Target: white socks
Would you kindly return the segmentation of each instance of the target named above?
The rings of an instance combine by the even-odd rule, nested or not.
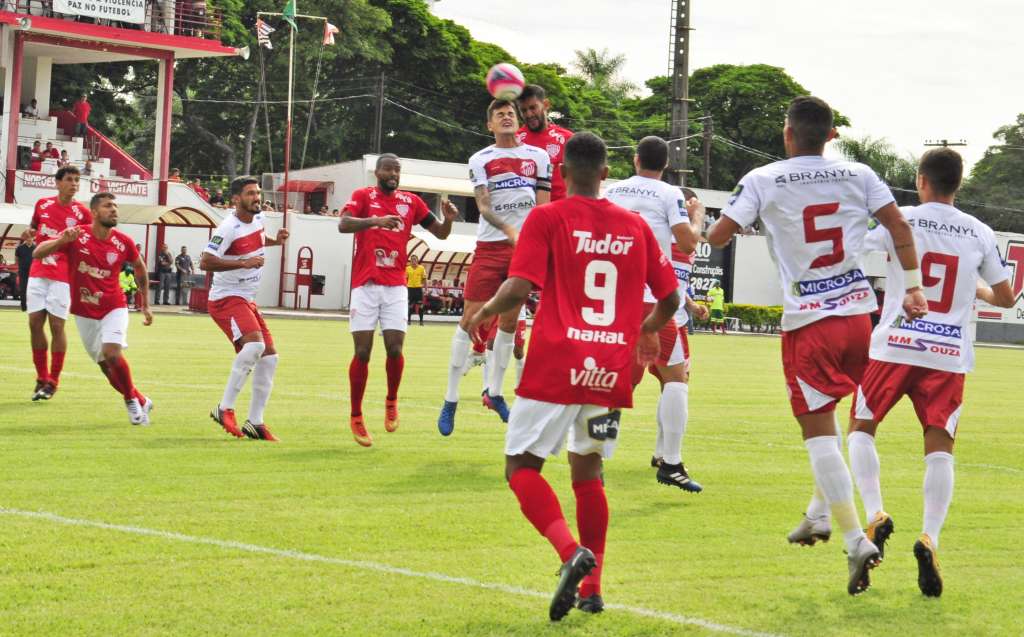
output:
[[[457,402],[459,395],[459,383],[463,374],[463,369],[468,357],[471,346],[471,337],[459,324],[456,328],[455,334],[452,340],[447,390],[445,396],[445,400],[451,402]]]
[[[853,501],[853,487],[851,478],[840,451],[836,436],[819,436],[805,440],[805,445],[808,450],[815,480],[829,505],[831,512],[843,533],[847,549],[851,553],[855,550],[860,539],[864,537]]]
[[[850,462],[850,467],[863,503],[868,524],[874,519],[875,515],[883,510],[880,482],[880,465],[874,437],[862,431],[856,431],[849,434],[848,439],[848,450]]]
[[[497,329],[493,345],[493,351],[492,364],[489,370],[488,386],[488,393],[492,396],[503,396],[503,382],[505,373],[512,357],[514,346],[515,333]]]
[[[663,386],[658,405],[659,440],[663,461],[667,464],[676,465],[681,463],[681,447],[688,416],[688,384],[681,382],[667,382]]]
[[[253,372],[252,393],[249,411],[249,421],[255,425],[264,424],[264,413],[273,385],[273,380],[279,357],[275,354],[261,357],[256,364]]]
[[[924,499],[923,531],[931,538],[937,549],[939,541],[939,535],[943,526],[951,500],[954,486],[954,460],[951,454],[944,452],[934,452],[925,456],[926,469],[923,483]]]
[[[523,371],[525,363],[525,355],[521,358],[515,358],[516,372],[516,387],[517,389],[521,381]]]
[[[265,349],[265,343],[256,341],[244,344],[234,360],[231,371],[220,405],[220,409],[233,409],[238,396],[244,386],[246,379],[260,359]]]
[[[805,515],[809,519],[829,518],[831,515],[829,507],[824,495],[816,483],[815,484],[814,492],[807,507]],[[836,429],[837,433],[836,440],[837,447],[842,454],[841,437],[841,431],[836,420]]]

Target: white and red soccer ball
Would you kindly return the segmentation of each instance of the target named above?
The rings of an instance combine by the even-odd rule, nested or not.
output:
[[[496,99],[509,101],[514,100],[521,94],[525,85],[525,79],[521,71],[515,66],[509,63],[500,63],[491,67],[486,76],[487,91]]]

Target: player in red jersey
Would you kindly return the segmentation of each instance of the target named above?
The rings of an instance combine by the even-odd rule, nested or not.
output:
[[[34,252],[34,258],[44,260],[52,255],[63,254],[71,273],[71,313],[75,315],[77,327],[86,350],[91,358],[97,362],[112,387],[123,396],[131,425],[148,425],[153,402],[138,391],[133,382],[130,367],[122,352],[127,345],[126,337],[129,317],[125,295],[121,291],[119,277],[124,263],[131,263],[139,281],[144,325],[150,325],[153,318],[148,306],[148,278],[145,265],[130,237],[116,230],[118,210],[114,194],[102,192],[93,196],[90,203],[92,226],[69,226],[56,239],[39,243]]]
[[[271,392],[278,359],[272,336],[254,301],[263,273],[265,246],[281,246],[290,234],[287,229],[281,228],[274,239],[265,236],[261,210],[261,193],[258,180],[250,176],[241,176],[231,182],[230,195],[235,208],[215,230],[200,258],[200,269],[213,274],[208,306],[210,315],[233,344],[236,354],[222,399],[210,415],[225,431],[234,436],[274,442],[278,440],[264,423],[264,412]],[[234,405],[250,373],[254,376],[248,419],[240,429],[237,424]]]
[[[403,345],[408,323],[408,290],[405,276],[408,244],[414,224],[419,224],[441,240],[448,237],[459,210],[447,199],[442,202],[443,222],[439,222],[422,199],[414,194],[399,190],[401,163],[396,155],[388,153],[379,156],[375,168],[377,185],[356,190],[344,207],[338,227],[340,233],[356,233],[349,321],[355,350],[349,369],[351,404],[350,428],[357,443],[366,447],[372,446],[372,437],[366,429],[362,409],[375,328],[379,322],[386,352],[387,392],[385,406],[385,430],[393,433],[399,426],[398,393],[404,366]]]
[[[670,320],[679,303],[675,274],[647,224],[637,215],[599,197],[600,183],[607,175],[607,151],[603,140],[585,131],[569,140],[562,169],[570,197],[535,209],[526,220],[510,268],[508,280],[470,320],[470,329],[523,303],[534,286],[544,291],[506,436],[506,476],[525,516],[556,550],[563,564],[548,616],[559,621],[576,603],[579,583],[579,609],[598,613],[605,607],[599,591],[608,522],[608,506],[601,477],[602,457],[611,455],[617,439],[620,409],[632,406],[631,366],[636,357],[649,364],[659,353],[658,331]],[[573,537],[554,491],[541,474],[546,457],[557,454],[567,436],[580,542]],[[646,283],[657,300],[654,310],[645,316],[643,297]]]
[[[796,97],[789,106],[783,133],[788,159],[755,169],[742,179],[719,219],[707,234],[712,246],[723,247],[738,232],[760,219],[769,237],[769,244],[783,286],[782,359],[792,411],[801,427],[818,490],[802,523],[788,536],[791,543],[811,544],[830,535],[829,510],[842,529],[848,555],[848,592],[854,596],[870,586],[869,570],[880,563],[880,552],[861,528],[854,505],[851,475],[842,456],[835,411],[836,402],[855,390],[867,365],[870,334],[869,313],[875,309],[875,297],[861,268],[860,255],[870,216],[874,216],[892,235],[907,284],[902,306],[911,320],[927,313],[913,235],[887,187],[867,165],[823,157],[824,145],[836,135],[831,107],[817,97]]]
[[[56,391],[63,366],[67,348],[65,325],[71,302],[67,257],[61,251],[32,262],[26,293],[26,308],[28,312],[32,353],[37,379],[32,401],[50,399]],[[80,172],[75,166],[59,168],[55,177],[58,192],[56,196],[43,198],[36,202],[30,226],[37,244],[54,239],[68,228],[91,224],[93,220],[88,207],[73,199],[79,188]],[[48,344],[45,329],[48,322],[52,341]],[[52,356],[48,364],[48,347]]]
[[[516,133],[516,138],[519,142],[542,149],[549,155],[552,171],[551,190],[550,201],[558,201],[566,196],[565,183],[560,171],[564,155],[564,147],[574,132],[550,122],[547,115],[550,108],[550,102],[546,97],[546,92],[544,88],[534,83],[525,86],[516,101],[525,123]]]
[[[886,523],[890,534],[893,522],[882,506],[879,459],[874,443],[878,425],[903,396],[909,396],[924,432],[923,530],[912,550],[918,562],[918,585],[924,596],[942,596],[943,582],[936,555],[940,533],[952,499],[954,478],[953,448],[961,413],[965,375],[974,368],[974,351],[969,329],[976,297],[999,307],[1013,308],[1015,300],[1008,271],[999,253],[994,232],[979,220],[953,207],[963,174],[962,157],[950,148],[936,148],[925,153],[918,168],[917,185],[921,205],[904,210],[921,253],[921,269],[930,312],[925,320],[904,320],[899,302],[905,274],[891,258],[887,266],[885,303],[881,319],[872,336],[870,360],[853,405],[848,441],[851,469],[863,502],[870,528]],[[865,246],[892,254],[895,244],[886,229],[878,227],[869,232]]]

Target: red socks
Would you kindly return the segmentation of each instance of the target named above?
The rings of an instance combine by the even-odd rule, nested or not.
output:
[[[595,594],[600,594],[600,580],[604,557],[609,516],[607,500],[602,482],[598,479],[574,483],[573,488],[576,499],[576,513],[580,544],[593,552],[597,560],[597,566],[582,581],[579,591],[580,598],[590,597]]]
[[[568,527],[556,495],[548,483],[537,470],[527,468],[520,468],[513,473],[509,481],[509,485],[519,501],[522,512],[538,531],[547,538],[558,554],[562,562],[568,560],[579,546]]]
[[[123,395],[125,402],[140,396],[134,386],[129,365],[124,357],[120,356],[106,361],[106,368],[105,372],[112,387]]]
[[[49,376],[54,384],[58,382],[64,363],[66,352],[52,352],[51,359],[50,373]]]
[[[400,354],[398,357],[386,357],[387,389],[386,400],[397,400],[397,394],[401,382],[404,366],[404,356]]]
[[[350,392],[351,396],[351,416],[358,416],[362,414],[362,403],[365,391],[368,375],[368,363],[363,361],[357,357],[353,357],[349,367]]]
[[[48,349],[43,349],[39,350],[33,349],[32,352],[33,361],[37,374],[37,379],[45,381],[49,378],[48,357]]]

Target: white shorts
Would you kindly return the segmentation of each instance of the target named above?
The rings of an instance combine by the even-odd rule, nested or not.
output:
[[[85,348],[91,358],[96,362],[100,362],[102,358],[102,346],[106,343],[120,344],[124,349],[128,346],[126,337],[129,320],[129,313],[127,308],[118,308],[112,310],[99,320],[75,315],[76,325]]]
[[[66,319],[69,313],[70,303],[70,288],[68,283],[53,280],[39,277],[30,277],[27,284],[26,295],[26,309],[29,314],[41,311],[45,311],[51,315],[61,319]]]
[[[558,454],[567,436],[569,437],[568,451],[580,455],[598,453],[604,458],[611,458],[618,440],[618,421],[616,417],[613,427],[602,427],[598,424],[592,433],[589,421],[617,411],[598,405],[564,405],[517,397],[511,409],[506,436],[505,455],[512,456],[528,453],[540,458]]]
[[[352,290],[350,302],[349,332],[374,331],[379,321],[381,330],[393,330],[406,332],[408,319],[408,289],[404,286],[383,286],[372,283],[367,283]]]

